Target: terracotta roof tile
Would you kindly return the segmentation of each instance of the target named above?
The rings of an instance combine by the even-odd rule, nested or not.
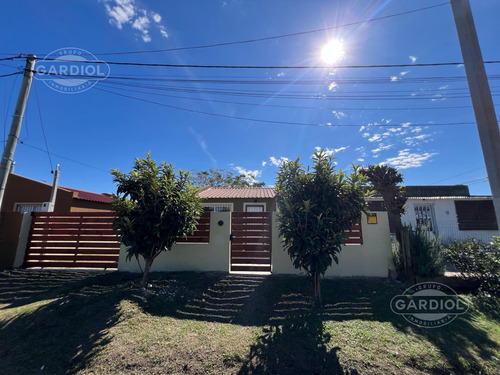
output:
[[[205,199],[230,198],[274,198],[276,194],[274,188],[268,187],[220,187],[216,188],[214,187],[210,187],[200,192],[199,195],[200,197]]]
[[[60,186],[62,187],[59,188],[73,192],[77,194],[74,198],[83,200],[99,202],[104,203],[112,203],[113,200],[111,196],[103,194],[90,192],[73,188],[65,187]]]

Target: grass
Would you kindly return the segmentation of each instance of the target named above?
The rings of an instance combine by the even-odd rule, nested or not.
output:
[[[140,290],[140,280],[132,275],[120,273],[96,273],[4,270],[0,272],[0,366],[2,374],[239,374],[459,374],[500,374],[500,303],[495,299],[486,300],[466,295],[473,305],[470,311],[444,327],[433,329],[418,329],[390,311],[389,302],[393,296],[403,291],[407,286],[387,280],[336,279],[322,281],[323,309],[317,310],[310,305],[308,280],[301,277],[234,276],[204,273],[153,274],[152,287],[147,292]]]

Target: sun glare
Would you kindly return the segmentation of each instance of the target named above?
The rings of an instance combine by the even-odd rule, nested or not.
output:
[[[323,48],[321,55],[323,61],[328,64],[332,64],[337,62],[342,59],[345,54],[342,41],[337,39],[329,41]]]

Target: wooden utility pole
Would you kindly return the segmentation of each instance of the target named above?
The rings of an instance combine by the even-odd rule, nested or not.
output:
[[[0,165],[0,210],[1,210],[7,182],[10,172],[14,154],[21,128],[22,121],[32,81],[33,74],[33,70],[35,63],[36,55],[28,55],[27,57],[24,71],[24,75],[14,113],[11,124],[11,126],[7,141],[5,145]]]
[[[482,56],[471,10],[469,0],[451,0],[451,4],[455,21],[468,82],[471,97],[481,144],[493,200],[498,225],[500,225],[500,134],[494,106]]]

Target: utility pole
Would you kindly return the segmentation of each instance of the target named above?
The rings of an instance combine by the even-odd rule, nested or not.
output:
[[[50,203],[49,212],[54,212],[55,205],[57,193],[59,176],[60,172],[59,164],[57,164],[54,174],[53,186],[52,187],[50,198]]]
[[[481,144],[494,204],[497,222],[500,226],[500,134],[494,106],[482,56],[471,10],[469,0],[451,0],[451,4],[455,21],[468,82],[471,97]]]
[[[11,126],[7,141],[5,145],[0,164],[0,210],[1,210],[7,182],[10,172],[14,154],[20,132],[23,117],[31,85],[36,56],[28,54],[24,71],[24,75],[14,113],[12,120]]]

